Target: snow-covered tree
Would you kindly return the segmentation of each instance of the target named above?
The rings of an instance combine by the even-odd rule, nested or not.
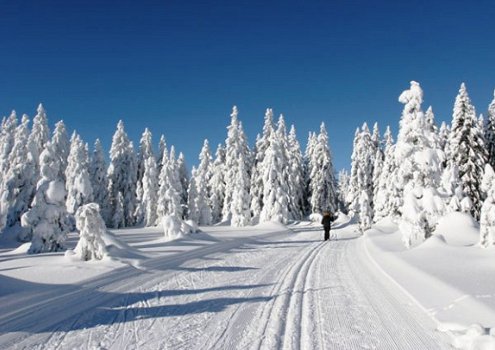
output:
[[[56,154],[60,159],[60,174],[65,180],[65,173],[67,166],[68,158],[70,150],[70,143],[65,125],[62,120],[55,124],[55,129],[54,129],[51,141],[53,147]]]
[[[66,172],[65,172],[67,196],[66,205],[68,213],[75,214],[78,208],[83,205],[93,201],[93,190],[88,170],[89,166],[89,160],[86,147],[79,135],[74,132],[74,134],[71,140],[70,152],[68,158]]]
[[[2,222],[8,227],[17,226],[20,222],[21,215],[27,211],[31,202],[36,189],[35,184],[35,165],[31,154],[28,148],[29,126],[29,119],[27,115],[23,115],[21,122],[15,129],[14,143],[8,158],[8,168],[7,172],[4,176],[2,184],[1,209],[3,216]],[[19,233],[18,239],[22,241],[27,241],[31,239],[30,232],[24,230]]]
[[[314,152],[317,142],[317,138],[316,133],[310,132],[308,135],[308,139],[304,156],[304,177],[305,185],[304,189],[305,195],[305,206],[304,210],[306,214],[311,214],[311,207],[309,199],[312,197],[312,189],[310,185],[311,183],[312,165],[312,161]]]
[[[361,192],[366,191],[370,207],[372,205],[373,197],[373,168],[376,155],[376,149],[375,144],[379,144],[379,141],[373,140],[372,136],[366,123],[364,123],[360,131],[356,131],[354,142],[354,148],[351,158],[352,162],[351,167],[351,184],[348,198],[350,205],[349,207],[351,215],[359,215]],[[378,128],[376,125],[375,129],[377,133]]]
[[[177,161],[177,168],[179,179],[180,187],[179,191],[181,196],[181,204],[182,208],[184,214],[186,210],[188,195],[189,177],[187,172],[187,168],[185,159],[184,154],[180,151]]]
[[[228,133],[226,141],[225,170],[224,176],[225,188],[225,193],[224,202],[222,210],[222,216],[224,221],[232,218],[233,212],[232,204],[234,192],[238,192],[239,190],[237,181],[242,178],[244,188],[243,192],[249,193],[250,180],[248,171],[250,162],[246,140],[242,126],[238,119],[238,111],[236,106],[234,106],[231,115],[231,123],[228,128]],[[239,215],[239,208],[236,208],[236,215]],[[242,170],[246,174],[238,174]],[[239,223],[244,222],[241,219]]]
[[[197,176],[197,172],[195,167],[193,167],[192,170],[192,175],[191,180],[189,184],[188,195],[188,216],[189,220],[191,220],[196,223],[199,223],[199,219],[200,215],[199,209],[197,205],[198,192],[195,179]]]
[[[472,105],[464,83],[462,83],[454,104],[452,125],[449,140],[449,150],[450,162],[458,166],[459,174],[463,187],[463,191],[471,200],[473,205],[471,211],[471,213],[475,219],[479,219],[480,211],[482,200],[481,181],[483,174],[484,167],[487,161],[488,157],[485,146],[483,132],[478,123],[474,106]]]
[[[118,201],[119,193],[122,195],[122,202],[123,220],[124,226],[132,226],[135,222],[134,216],[136,205],[137,162],[133,146],[128,137],[124,129],[124,123],[120,120],[113,138],[110,153],[110,165],[108,169],[109,189],[109,196],[113,218],[118,210],[120,210]]]
[[[124,202],[124,198],[122,194],[122,192],[118,192],[117,197],[115,201],[115,205],[113,213],[111,222],[113,227],[116,228],[121,228],[125,227],[125,221]]]
[[[467,198],[462,189],[462,184],[460,180],[457,166],[454,164],[448,164],[447,168],[445,168],[442,174],[441,183],[441,189],[440,189],[443,193],[447,207],[448,211],[455,211],[470,212],[472,204],[468,197]]]
[[[8,163],[9,156],[14,146],[15,140],[15,136],[17,125],[17,116],[15,111],[12,111],[11,115],[3,121],[0,136],[0,170],[1,174],[5,174],[8,170],[9,166],[9,161]]]
[[[181,205],[181,186],[177,164],[175,157],[175,149],[173,145],[170,150],[170,155],[164,153],[162,161],[162,169],[159,176],[159,187],[157,211],[158,221],[159,221],[166,216],[173,216],[180,220],[182,219],[183,209]]]
[[[166,142],[165,136],[162,134],[159,141],[158,149],[157,164],[159,173],[161,172],[162,166],[162,161],[164,154],[168,153],[168,150]]]
[[[37,109],[37,115],[33,119],[33,123],[32,127],[31,132],[28,139],[28,149],[32,156],[35,163],[36,175],[37,177],[39,171],[38,167],[38,163],[39,157],[44,148],[46,143],[49,139],[49,133],[48,122],[45,109],[41,103],[40,103]]]
[[[292,219],[301,220],[304,214],[305,198],[304,187],[305,189],[304,169],[303,158],[299,142],[298,142],[294,125],[292,125],[289,133],[287,142],[288,158],[288,169],[289,203],[289,212]]]
[[[350,176],[346,169],[342,169],[338,174],[338,207],[339,211],[346,213],[347,213],[346,196],[349,190]]]
[[[396,215],[399,209],[398,200],[393,194],[396,194],[395,187],[391,180],[392,176],[395,172],[396,167],[395,156],[394,158],[395,148],[393,138],[390,127],[387,127],[384,137],[385,148],[383,154],[384,156],[379,178],[374,189],[374,220],[377,221],[390,215]],[[375,169],[378,166],[375,162]]]
[[[421,108],[423,100],[423,92],[419,84],[413,81],[410,88],[402,93],[399,97],[399,102],[404,104],[395,152],[397,167],[392,180],[396,182],[396,188],[403,193],[403,203],[401,207],[401,217],[399,226],[403,236],[403,241],[407,248],[420,243],[430,236],[434,229],[439,217],[445,213],[444,203],[437,190],[440,184],[444,154],[439,148],[438,136],[432,126],[432,116],[426,117]]]
[[[370,201],[366,190],[363,190],[360,195],[359,198],[359,228],[362,233],[370,228],[371,228],[372,216],[372,210],[370,205]]]
[[[483,248],[495,245],[495,173],[490,165],[488,163],[485,167],[484,175],[482,181],[482,189],[486,195],[486,198],[481,208],[480,223],[480,244]]]
[[[239,162],[239,166],[238,170],[236,174],[236,178],[233,187],[231,206],[231,225],[235,227],[242,227],[251,224],[251,215],[249,207],[250,200],[250,196],[247,190],[249,183],[248,173],[245,168],[245,163],[241,152],[241,158]]]
[[[210,183],[212,176],[212,159],[210,150],[208,140],[205,140],[201,151],[199,157],[200,162],[197,170],[190,182],[194,181],[197,192],[195,199],[195,206],[198,211],[198,217],[196,222],[200,225],[211,225],[212,221],[212,212],[210,203],[211,191]]]
[[[225,184],[224,180],[225,164],[225,150],[221,144],[219,144],[216,151],[215,155],[215,159],[212,166],[212,175],[209,182],[209,187],[211,190],[209,202],[210,202],[212,214],[212,223],[218,223],[221,219],[225,193]]]
[[[98,204],[100,209],[100,213],[104,220],[108,223],[110,222],[110,215],[108,186],[107,169],[103,148],[99,139],[96,139],[94,146],[94,150],[90,161],[89,170],[89,174],[93,192],[93,201]]]
[[[141,203],[143,209],[144,217],[144,226],[152,226],[156,224],[158,218],[157,213],[157,206],[159,189],[157,164],[154,156],[151,156],[146,159],[144,168],[144,172],[142,182],[143,193]]]
[[[254,222],[258,221],[263,205],[263,194],[264,190],[263,177],[264,169],[262,169],[263,161],[267,148],[268,150],[271,135],[274,131],[273,122],[273,111],[271,108],[267,108],[265,113],[264,120],[263,130],[261,135],[258,135],[256,142],[254,155],[250,189],[251,199],[251,210]]]
[[[31,245],[28,252],[32,254],[47,252],[59,251],[64,248],[64,244],[69,227],[69,223],[65,205],[65,196],[66,194],[64,182],[59,176],[59,160],[55,153],[51,144],[47,143],[45,149],[40,156],[40,169],[41,179],[37,182],[36,194],[31,205],[31,209],[24,214],[21,220],[22,226],[32,232],[32,238]]]
[[[494,98],[488,107],[487,117],[485,129],[485,137],[488,163],[493,167],[495,167],[495,90],[494,92]]]
[[[72,252],[75,256],[84,261],[95,260],[102,260],[107,254],[106,246],[103,237],[106,232],[106,228],[105,223],[101,215],[99,205],[96,203],[90,203],[82,206],[78,209],[75,216],[76,220],[76,226],[79,231],[79,240],[75,248]]]
[[[260,214],[260,221],[276,221],[282,223],[287,223],[289,215],[288,206],[289,202],[288,193],[289,189],[287,181],[284,175],[287,167],[287,158],[285,154],[286,150],[281,143],[282,139],[278,133],[272,132],[269,139],[269,145],[265,152],[261,168],[264,171],[262,175],[263,191],[263,207]]]
[[[310,190],[311,196],[310,201],[311,211],[314,213],[318,213],[328,209],[333,212],[336,210],[336,202],[337,198],[335,186],[336,184],[334,176],[334,172],[331,154],[328,142],[328,135],[324,123],[322,123],[320,127],[320,133],[316,141],[310,162],[311,166],[310,183]]]

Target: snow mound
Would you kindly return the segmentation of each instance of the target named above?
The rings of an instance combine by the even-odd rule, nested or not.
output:
[[[319,213],[313,213],[309,215],[309,217],[310,221],[320,223],[322,219],[322,215]]]
[[[162,218],[162,226],[164,231],[164,235],[166,240],[174,240],[182,237],[188,234],[197,232],[198,230],[197,224],[192,221],[183,221],[176,216],[172,215],[167,215]]]
[[[31,244],[31,242],[29,242],[27,243],[22,244],[17,248],[15,249],[10,253],[15,254],[27,254],[28,250],[29,251]]]
[[[434,235],[427,239],[426,241],[415,248],[416,250],[425,249],[437,249],[448,245],[448,244],[445,238],[442,234],[434,234]]]
[[[479,226],[475,220],[468,213],[452,212],[440,218],[438,225],[435,231],[436,235],[440,234],[444,237],[447,244],[454,246],[471,246],[477,244],[479,241]]]
[[[495,349],[495,328],[490,329],[486,328],[479,324],[472,324],[471,326],[467,327],[453,323],[444,323],[439,325],[438,330],[441,331],[450,333],[452,335],[453,339],[452,345],[457,349],[470,350],[491,350]]]

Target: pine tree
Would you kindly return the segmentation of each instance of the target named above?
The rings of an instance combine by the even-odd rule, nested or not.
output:
[[[33,158],[35,165],[36,177],[40,176],[38,167],[39,163],[39,157],[49,139],[49,131],[47,118],[45,109],[44,109],[42,104],[40,103],[37,109],[37,115],[33,119],[33,124],[31,132],[28,139],[28,148]]]
[[[366,190],[363,190],[360,195],[359,198],[359,228],[362,233],[370,228],[371,228],[372,214],[372,210],[370,205],[370,201]]]
[[[328,142],[328,135],[324,123],[322,123],[320,127],[320,133],[318,136],[313,152],[312,158],[310,162],[311,166],[310,182],[311,194],[310,203],[312,213],[317,213],[328,209],[333,212],[336,210],[336,195],[334,173],[330,149]]]
[[[481,181],[483,174],[484,167],[487,161],[488,155],[487,155],[482,131],[479,127],[474,106],[472,105],[464,83],[463,83],[456,98],[453,111],[452,127],[449,139],[449,148],[450,162],[458,166],[460,179],[463,185],[463,191],[471,200],[473,205],[471,211],[471,213],[475,219],[479,219],[480,211],[482,200]]]
[[[159,188],[157,212],[158,220],[160,220],[166,216],[173,216],[181,220],[183,213],[183,209],[181,205],[181,192],[180,194],[181,187],[177,165],[177,162],[175,158],[175,150],[173,145],[170,150],[170,155],[164,154],[162,161],[162,169],[159,178]]]
[[[494,92],[494,98],[488,107],[487,117],[487,121],[485,129],[485,135],[487,154],[488,163],[493,167],[495,167],[495,90]]]
[[[54,151],[52,146],[49,142],[39,157],[40,161],[40,170],[41,178],[38,182],[36,189],[36,194],[30,208],[21,218],[22,226],[32,232],[32,240],[28,253],[32,254],[59,251],[64,249],[64,244],[69,227],[69,223],[65,206],[65,186],[63,181],[59,176],[60,172],[60,168],[59,160]]]
[[[271,135],[274,131],[273,122],[273,109],[267,108],[265,113],[263,130],[261,136],[258,136],[255,146],[252,175],[251,180],[250,191],[252,200],[251,203],[251,209],[254,222],[258,221],[263,205],[263,194],[264,190],[263,177],[264,169],[262,169],[263,160],[267,149],[268,149]]]
[[[186,165],[185,158],[182,152],[180,152],[177,161],[177,167],[179,178],[179,182],[180,186],[179,190],[181,198],[181,205],[183,209],[183,213],[186,211],[188,195],[189,178]]]
[[[17,116],[15,111],[12,111],[11,115],[3,121],[0,137],[0,170],[2,174],[6,174],[8,170],[9,166],[9,161],[8,163],[9,156],[14,146],[15,140],[15,136],[17,125]]]
[[[212,168],[212,159],[210,150],[208,140],[205,140],[201,151],[199,157],[200,162],[194,180],[196,183],[197,192],[196,203],[199,213],[198,224],[203,225],[212,225],[212,212],[210,200],[212,196],[211,181],[213,171]]]
[[[239,161],[239,167],[236,173],[236,180],[233,185],[231,208],[231,225],[235,227],[241,227],[249,225],[251,222],[251,216],[249,206],[250,200],[250,196],[247,190],[247,186],[249,185],[249,181],[248,174],[245,168],[245,160],[243,159],[243,155],[241,152],[241,159]]]
[[[143,198],[143,178],[145,170],[145,164],[148,158],[152,157],[154,158],[152,147],[152,135],[148,128],[145,129],[140,140],[140,145],[138,154],[137,159],[137,175],[136,198],[136,209],[134,214],[136,223],[140,224],[144,222],[146,216],[144,207]]]
[[[86,147],[85,146],[79,135],[74,132],[71,142],[70,151],[68,158],[66,171],[65,175],[67,196],[66,201],[66,207],[69,214],[75,214],[78,208],[85,204],[89,203],[93,201],[93,191],[88,170],[89,166],[89,160]]]
[[[9,166],[2,185],[1,207],[4,217],[2,220],[7,227],[18,226],[20,222],[21,215],[27,211],[34,195],[36,189],[35,184],[35,165],[31,154],[28,149],[29,127],[29,119],[27,115],[23,115],[21,122],[15,129],[14,143],[11,151],[8,157],[8,162]],[[29,241],[31,238],[31,231],[22,230],[19,234],[18,239],[22,241]]]
[[[284,152],[281,135],[278,133],[271,133],[269,141],[269,145],[266,151],[261,168],[264,170],[262,181],[264,185],[263,190],[263,207],[260,216],[260,221],[274,221],[282,223],[286,223],[289,215],[288,208],[288,188],[286,179],[284,175],[284,170],[287,166]]]
[[[158,218],[157,215],[157,207],[159,186],[158,183],[158,173],[157,164],[154,156],[152,155],[146,159],[144,168],[144,172],[142,182],[143,189],[142,202],[142,206],[144,213],[144,226],[154,226],[156,223]]]
[[[354,149],[351,157],[352,161],[351,174],[351,186],[349,195],[351,215],[358,215],[359,213],[361,192],[365,191],[367,195],[369,205],[372,206],[373,190],[373,168],[376,155],[376,149],[375,144],[379,144],[379,142],[373,140],[368,127],[366,123],[364,123],[360,131],[356,131],[356,134],[354,142]],[[375,130],[378,130],[377,126]]]
[[[304,214],[305,198],[304,187],[305,181],[304,177],[303,158],[301,151],[300,145],[297,139],[295,127],[292,124],[288,138],[288,174],[289,196],[289,210],[293,219],[298,220],[302,219]]]
[[[197,171],[194,166],[192,169],[192,176],[191,180],[189,184],[188,195],[188,218],[199,225],[200,211],[197,204],[198,192],[195,180],[197,176]]]
[[[444,157],[443,153],[439,148],[439,141],[433,125],[434,119],[431,109],[428,117],[422,112],[421,105],[423,101],[423,92],[419,84],[413,81],[410,88],[402,93],[398,101],[404,104],[395,153],[397,166],[394,180],[398,180],[396,187],[403,193],[403,202],[401,206],[401,216],[399,227],[402,232],[404,244],[408,247],[420,243],[430,236],[433,231],[440,216],[444,214],[445,208],[442,200],[438,192],[442,170],[442,164]]]
[[[231,123],[228,128],[228,133],[226,141],[225,172],[224,176],[225,186],[225,194],[222,212],[223,220],[231,219],[233,214],[232,204],[234,191],[239,191],[237,181],[242,178],[244,188],[243,192],[249,193],[249,189],[250,181],[248,169],[249,169],[249,158],[248,149],[245,136],[241,125],[238,119],[238,111],[236,106],[234,106],[231,115]],[[240,209],[236,207],[237,215],[239,215]],[[246,173],[244,174],[238,174],[241,170]],[[244,220],[240,220],[239,222],[244,222]]]
[[[222,214],[223,202],[224,204],[225,190],[224,174],[225,164],[225,150],[221,144],[219,144],[216,151],[215,156],[215,160],[212,166],[212,175],[210,179],[209,186],[211,190],[210,199],[209,201],[211,206],[212,214],[212,223],[217,223],[221,220]]]
[[[119,226],[123,222],[124,226],[130,226],[135,224],[135,220],[134,216],[136,205],[137,162],[133,146],[128,137],[124,129],[124,123],[120,120],[113,138],[110,153],[110,165],[108,170],[109,188],[109,196],[111,207],[112,217],[116,217],[116,212],[120,211],[118,199],[120,192],[122,203],[123,221],[118,216],[118,220],[113,220],[114,224],[117,222]]]
[[[344,213],[347,213],[346,196],[349,190],[350,179],[350,175],[345,169],[341,169],[343,170],[339,171],[338,178],[338,210]]]
[[[395,151],[394,143],[390,127],[387,127],[384,137],[385,148],[383,154],[383,164],[381,168],[380,174],[374,194],[374,220],[377,221],[390,215],[396,215],[399,207],[393,196],[395,185],[392,183],[391,178],[396,170],[396,164],[394,155]],[[375,169],[378,166],[375,162]]]
[[[61,120],[55,124],[55,129],[54,129],[51,141],[53,147],[56,154],[60,160],[60,175],[65,181],[65,173],[67,166],[68,158],[70,150],[70,143],[64,122]]]
[[[495,245],[495,173],[490,165],[488,163],[485,168],[484,175],[482,182],[482,189],[486,195],[486,198],[481,208],[480,223],[480,245],[485,248]]]
[[[311,183],[312,165],[312,161],[314,152],[317,142],[317,137],[315,132],[309,132],[307,144],[304,156],[304,174],[305,184],[304,189],[306,201],[305,199],[305,206],[304,210],[306,214],[311,214],[311,210],[310,199],[312,196],[312,189],[310,185]]]
[[[168,153],[168,151],[166,143],[165,136],[162,134],[160,138],[158,148],[159,150],[157,160],[157,164],[159,173],[161,172],[162,166],[162,161],[164,154]]]
[[[90,203],[79,208],[76,213],[76,226],[79,231],[79,240],[73,252],[78,257],[83,261],[96,260],[102,260],[107,253],[106,246],[103,237],[106,233],[106,227],[103,219],[101,216],[99,205],[96,203]]]
[[[94,200],[99,206],[101,215],[105,222],[110,223],[111,211],[109,207],[109,198],[108,187],[107,168],[104,153],[100,140],[96,139],[94,146],[94,149],[89,168],[89,174],[93,190]]]

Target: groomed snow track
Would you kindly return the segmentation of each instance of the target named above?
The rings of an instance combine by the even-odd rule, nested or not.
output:
[[[8,305],[0,304],[0,348],[5,349],[368,349],[450,349],[440,333],[435,332],[433,322],[374,267],[362,250],[362,239],[354,237],[351,227],[336,229],[338,240],[323,242],[321,231],[304,228],[269,233],[257,236],[219,239],[188,252],[150,260],[142,269],[123,268],[86,282],[83,287],[62,286],[47,288],[39,295],[21,295]]]

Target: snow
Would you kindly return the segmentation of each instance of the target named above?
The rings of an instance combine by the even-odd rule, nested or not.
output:
[[[483,349],[483,347],[471,347],[471,343],[483,342],[495,347],[495,337],[490,338],[487,334],[495,327],[495,295],[493,291],[495,280],[494,249],[483,249],[477,244],[479,240],[479,229],[475,221],[468,214],[453,212],[440,219],[434,235],[422,244],[410,250],[406,250],[401,243],[401,235],[397,228],[387,217],[367,232],[366,248],[369,254],[390,278],[396,281],[435,321],[439,330],[446,331],[454,338],[453,346],[463,349]],[[486,330],[474,338],[472,330],[473,324],[481,324]]]
[[[288,226],[273,222],[265,222],[254,226],[235,228],[228,226],[200,227],[200,232],[170,241],[164,236],[162,227],[132,228],[109,231],[102,237],[109,255],[102,260],[86,262],[65,258],[63,252],[27,256],[28,244],[0,251],[0,348],[104,348],[108,349],[137,348],[141,349],[226,348],[268,349],[276,348],[383,349],[449,349],[449,342],[459,349],[492,349],[494,344],[495,312],[493,249],[479,248],[475,235],[477,228],[466,213],[450,213],[439,221],[436,233],[419,246],[406,251],[396,225],[387,217],[361,235],[354,220],[341,213],[331,229],[337,238],[323,243],[323,232],[318,222],[300,221]],[[76,233],[70,233],[66,245],[73,250],[79,237]]]

